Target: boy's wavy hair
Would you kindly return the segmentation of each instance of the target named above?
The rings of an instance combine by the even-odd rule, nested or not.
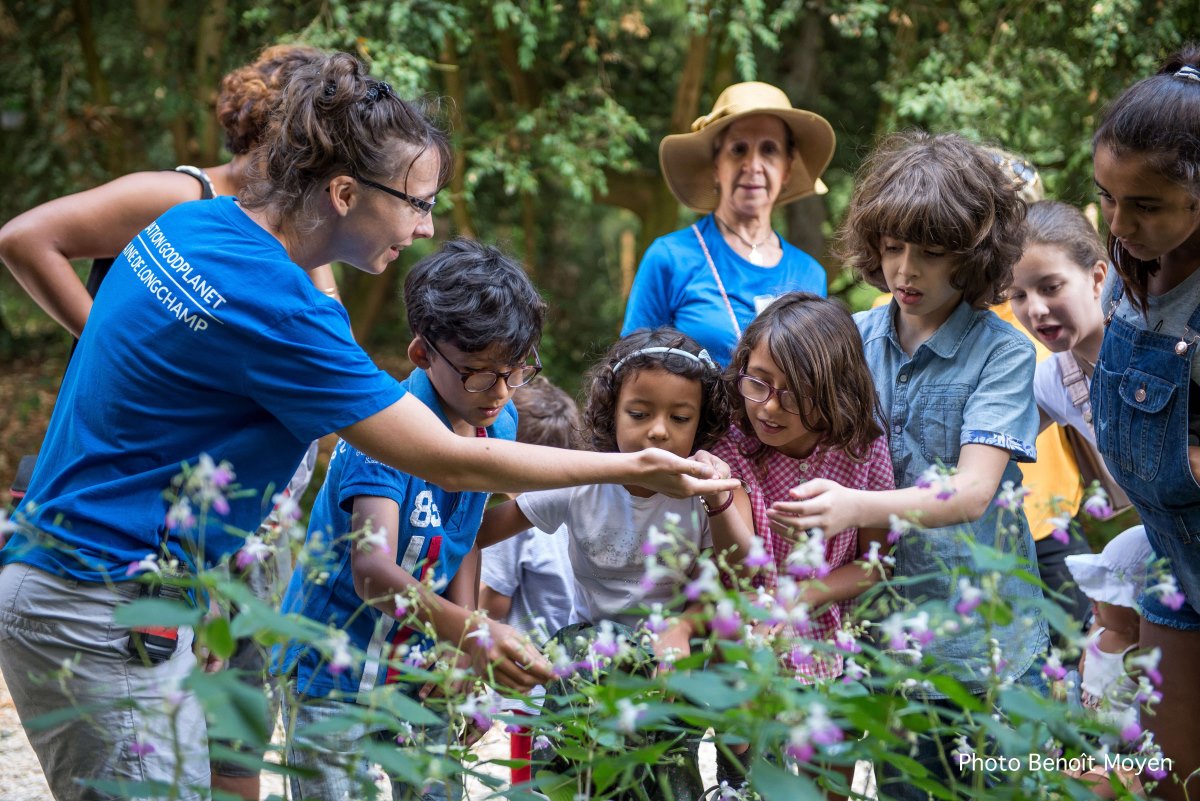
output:
[[[1165,180],[1183,188],[1195,199],[1200,200],[1200,82],[1188,72],[1178,75],[1185,67],[1200,72],[1200,43],[1191,42],[1165,60],[1154,75],[1131,86],[1107,108],[1093,138],[1093,153],[1101,146],[1108,148],[1116,158],[1136,153]],[[1129,254],[1110,233],[1108,240],[1109,257],[1127,289],[1133,306],[1144,314],[1147,308],[1148,280],[1159,268],[1159,260],[1142,261]]]
[[[740,397],[737,388],[738,375],[747,371],[751,352],[764,340],[772,360],[786,378],[787,387],[801,402],[801,421],[807,430],[823,434],[819,445],[825,448],[845,451],[854,460],[865,459],[874,440],[883,435],[874,383],[864,355],[861,336],[851,316],[839,302],[805,292],[791,292],[777,298],[745,330],[735,350],[724,378],[731,397]],[[743,455],[760,463],[769,450],[759,440],[746,410],[747,401],[733,404],[733,423],[748,436]]]
[[[883,273],[881,239],[886,236],[906,242],[941,248],[960,257],[949,281],[972,307],[980,308],[1001,303],[1012,278],[1012,268],[1020,256],[1025,204],[1018,198],[1014,179],[982,149],[959,135],[906,132],[886,136],[860,169],[849,209],[839,234],[838,255],[870,285],[889,292]]]
[[[625,380],[643,370],[660,370],[699,382],[701,386],[700,418],[692,450],[707,449],[716,443],[729,427],[730,406],[719,369],[682,356],[658,353],[630,355],[645,348],[670,347],[698,355],[703,349],[694,339],[674,329],[662,327],[654,329],[638,329],[616,342],[586,376],[587,395],[583,415],[583,438],[591,449],[601,452],[617,452],[616,429],[617,403],[621,387]],[[612,368],[628,357],[617,372]]]

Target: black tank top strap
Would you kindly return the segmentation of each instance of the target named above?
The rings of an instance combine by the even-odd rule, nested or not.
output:
[[[198,180],[201,185],[201,199],[207,200],[212,199],[216,196],[213,185],[210,178],[202,169],[188,165],[179,165],[173,171],[183,173],[190,175]]]

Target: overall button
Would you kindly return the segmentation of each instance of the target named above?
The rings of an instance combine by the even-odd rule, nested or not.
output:
[[[1136,390],[1134,396],[1136,401],[1140,403],[1145,401],[1147,394],[1144,386]]]
[[[909,380],[909,376],[907,373],[903,373],[899,375],[898,379],[900,383],[905,383]]]

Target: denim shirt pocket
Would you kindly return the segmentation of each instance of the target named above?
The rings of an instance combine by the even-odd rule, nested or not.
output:
[[[961,438],[964,420],[964,410],[972,389],[969,384],[955,384],[930,385],[922,388],[917,405],[919,418],[920,446],[924,459],[931,464],[939,462],[947,466],[956,465],[959,458]]]
[[[1129,458],[1129,466],[1138,477],[1146,481],[1154,480],[1160,469],[1173,398],[1176,386],[1167,380],[1133,368],[1128,368],[1120,379],[1118,394],[1122,402],[1117,419],[1118,429],[1116,446]]]

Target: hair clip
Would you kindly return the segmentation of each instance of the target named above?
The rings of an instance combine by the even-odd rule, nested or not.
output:
[[[365,101],[372,104],[382,97],[387,97],[393,94],[392,89],[388,83],[381,81],[376,81],[366,92],[365,97]]]
[[[1181,68],[1175,73],[1173,77],[1200,83],[1200,70],[1192,66],[1188,65]]]
[[[662,354],[663,358],[670,356],[680,356],[698,363],[707,368],[716,370],[717,366],[708,353],[706,349],[702,349],[697,355],[681,349],[661,346],[638,349],[621,359],[611,368],[615,375],[626,363],[637,356],[657,354]]]

